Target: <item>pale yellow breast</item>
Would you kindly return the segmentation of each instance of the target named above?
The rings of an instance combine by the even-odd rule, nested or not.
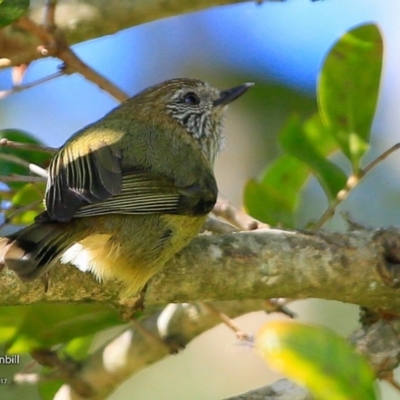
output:
[[[158,255],[157,259],[151,260],[138,257],[138,252],[143,257],[144,251],[136,252],[135,248],[126,236],[120,230],[113,233],[92,234],[73,244],[61,255],[60,262],[64,264],[70,263],[84,272],[92,272],[99,281],[116,278],[124,283],[125,289],[125,296],[137,293],[145,284],[165,263],[170,258],[182,248],[186,246],[198,232],[202,226],[206,217],[192,217],[175,215],[161,216],[164,225],[170,228],[172,233],[167,242],[163,243],[162,251]],[[145,237],[147,233],[143,231],[141,236]]]

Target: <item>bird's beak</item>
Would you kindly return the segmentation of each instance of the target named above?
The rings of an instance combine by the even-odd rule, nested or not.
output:
[[[219,107],[224,106],[228,104],[236,99],[246,92],[250,87],[254,85],[254,83],[250,82],[248,82],[236,87],[222,91],[220,93],[220,97],[213,102],[213,106],[215,107]]]

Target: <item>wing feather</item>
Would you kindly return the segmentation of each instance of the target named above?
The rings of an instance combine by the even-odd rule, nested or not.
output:
[[[114,213],[132,215],[158,213],[176,213],[181,195],[178,188],[175,185],[173,181],[162,176],[156,176],[148,171],[141,170],[137,171],[132,171],[123,176],[121,193],[108,199],[102,203],[83,205],[75,214],[76,217],[81,217],[110,214]]]
[[[169,214],[205,214],[211,210],[217,197],[217,188],[213,173],[205,169],[203,178],[184,187],[178,186],[173,177],[168,177],[144,168],[138,165],[122,169],[122,154],[118,148],[100,143],[96,147],[91,145],[84,154],[73,153],[74,146],[67,146],[59,151],[53,159],[49,168],[49,177],[46,192],[46,212],[37,217],[37,221],[53,220],[60,221],[69,221],[75,217],[87,217],[111,214],[121,214],[132,215],[162,213]]]
[[[68,221],[72,219],[76,211],[85,205],[99,203],[121,192],[122,187],[121,154],[117,148],[100,143],[96,147],[92,145],[87,149],[85,154],[73,153],[70,147],[65,147],[56,154],[51,163],[49,169],[49,177],[46,192],[46,207],[47,213],[50,219],[60,221]]]

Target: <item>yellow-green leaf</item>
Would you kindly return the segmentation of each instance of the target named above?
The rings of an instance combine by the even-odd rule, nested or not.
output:
[[[255,346],[269,365],[294,381],[308,388],[318,400],[376,400],[376,396],[374,383],[375,377],[372,369],[365,358],[354,350],[346,340],[332,331],[324,327],[318,327],[304,324],[293,321],[278,321],[274,320],[265,324],[256,335]]]
[[[9,218],[11,214],[14,215],[10,220],[11,223],[18,225],[26,225],[32,223],[35,217],[45,209],[42,202],[44,196],[45,184],[27,184],[17,191],[11,199],[10,210],[6,213],[6,217]],[[31,206],[27,209],[23,208],[27,206]],[[18,210],[22,212],[15,213]]]

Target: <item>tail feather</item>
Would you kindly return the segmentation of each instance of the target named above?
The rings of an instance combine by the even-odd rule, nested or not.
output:
[[[35,223],[9,236],[0,239],[0,265],[12,270],[18,275],[21,280],[28,281],[35,279],[51,268],[57,261],[62,253],[68,245],[67,241],[63,240],[65,230],[61,228],[59,223],[53,223]]]

